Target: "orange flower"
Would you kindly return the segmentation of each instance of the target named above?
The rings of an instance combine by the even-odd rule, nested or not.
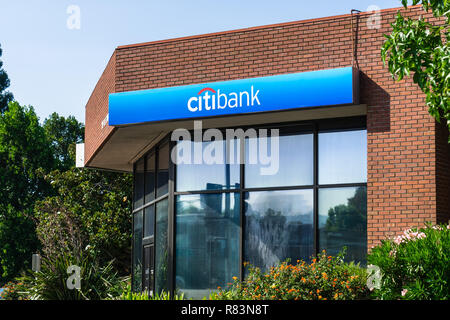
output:
[[[237,280],[237,277],[235,276],[231,278],[235,281]]]

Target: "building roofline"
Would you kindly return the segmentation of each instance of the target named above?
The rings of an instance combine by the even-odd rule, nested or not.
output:
[[[300,24],[304,24],[338,19],[348,18],[352,16],[352,14],[341,14],[343,15],[338,15],[323,17],[302,20],[298,20],[273,24],[251,27],[229,30],[210,33],[179,37],[153,41],[133,44],[117,46],[116,50],[153,45],[155,45],[173,42],[204,38],[235,33],[253,31],[285,26]],[[388,8],[379,10],[382,13],[387,13],[392,11],[405,10],[405,7],[398,7],[394,8]],[[413,6],[408,6],[408,9],[414,9],[421,6],[420,4]],[[360,12],[361,15],[366,15],[371,14],[371,12]]]

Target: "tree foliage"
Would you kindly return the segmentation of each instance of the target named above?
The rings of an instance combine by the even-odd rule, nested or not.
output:
[[[54,159],[50,147],[50,142],[35,113],[33,107],[22,107],[16,102],[11,102],[7,111],[0,118],[0,183],[2,187],[0,190],[0,204],[9,204],[19,210],[32,206],[35,200],[41,198],[49,193],[50,186],[36,170],[40,168],[47,171],[53,168],[54,164]]]
[[[41,250],[50,259],[58,257],[63,252],[79,258],[88,246],[96,258],[96,262],[106,265],[114,257],[117,262],[115,266],[120,273],[128,272],[129,263],[131,228],[130,201],[132,188],[130,175],[75,168],[75,144],[83,141],[84,133],[84,125],[71,116],[66,118],[54,113],[41,124],[32,106],[23,106],[12,100],[12,94],[4,91],[9,85],[9,80],[0,63],[0,252],[0,286],[18,276],[21,271],[29,268],[32,253]]]
[[[438,24],[433,24],[422,17],[418,19],[404,18],[399,11],[396,21],[391,24],[393,30],[389,35],[385,35],[386,39],[382,47],[381,53],[383,62],[387,63],[389,70],[393,77],[399,81],[413,73],[413,80],[426,95],[426,102],[430,113],[439,123],[443,119],[450,129],[450,93],[449,89],[450,77],[450,35],[449,31],[450,13],[450,0],[412,0],[413,5],[421,3],[425,11],[431,10],[434,16],[440,18]],[[407,8],[408,0],[402,0],[403,7]]]
[[[18,210],[10,206],[5,207],[0,207],[0,286],[8,281],[13,279],[23,270],[23,266],[30,262],[31,254],[36,251],[39,246],[38,240],[36,236],[34,223],[30,218],[31,210]]]
[[[11,92],[5,90],[10,86],[10,81],[7,74],[5,70],[2,69],[3,63],[0,59],[0,113],[3,113],[7,108],[9,102],[13,100],[13,96]],[[2,50],[0,46],[0,58],[2,55]]]
[[[75,166],[75,144],[83,142],[84,134],[84,125],[76,120],[74,116],[65,117],[61,116],[54,112],[44,121],[43,126],[47,135],[51,142],[52,152],[57,162],[57,168],[61,170],[67,170]]]
[[[0,115],[0,242],[0,283],[10,280],[23,268],[24,262],[30,259],[31,255],[37,248],[38,244],[31,218],[35,201],[51,193],[51,186],[44,179],[38,170],[50,170],[54,164],[54,159],[51,152],[50,145],[44,130],[40,125],[37,117],[32,107],[22,107],[16,102],[10,102],[6,111]]]
[[[131,190],[132,180],[131,175],[87,169],[79,169],[73,168],[64,172],[57,170],[47,174],[46,178],[57,191],[57,194],[38,202],[35,209],[35,217],[37,224],[37,233],[42,246],[42,253],[48,257],[56,257],[61,252],[70,252],[76,255],[82,252],[88,247],[90,251],[94,251],[102,265],[113,259],[117,260],[115,266],[121,274],[129,274],[131,233]]]

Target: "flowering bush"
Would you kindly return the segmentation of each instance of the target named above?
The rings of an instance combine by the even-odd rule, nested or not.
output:
[[[0,295],[0,300],[25,300],[25,297],[20,293],[25,290],[23,283],[10,281],[3,286],[3,290]]]
[[[428,224],[425,228],[405,230],[402,235],[384,241],[378,246],[372,249],[368,257],[368,262],[378,267],[381,272],[381,279],[379,288],[374,290],[374,296],[383,299],[449,299],[450,295],[450,233],[449,226],[441,225],[433,226]]]
[[[248,277],[241,283],[236,276],[228,289],[218,288],[218,292],[212,293],[209,298],[215,300],[309,300],[340,300],[365,298],[368,294],[368,290],[366,286],[367,276],[366,270],[352,263],[344,263],[342,253],[336,257],[328,256],[324,250],[318,257],[312,257],[312,263],[307,263],[298,259],[295,265],[289,264],[289,260],[271,268],[268,273],[262,273],[261,269],[248,265]]]

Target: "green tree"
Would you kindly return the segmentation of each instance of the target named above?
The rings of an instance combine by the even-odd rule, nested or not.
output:
[[[36,236],[35,230],[35,226],[31,218],[32,211],[28,209],[20,211],[10,206],[0,208],[0,286],[7,281],[11,280],[21,272],[27,264],[30,264],[31,254],[36,251],[39,246],[39,242]]]
[[[6,111],[0,115],[0,186],[0,245],[0,284],[15,277],[24,266],[24,262],[29,260],[32,254],[36,249],[38,244],[31,218],[35,201],[43,198],[51,193],[51,185],[45,181],[40,171],[49,171],[54,165],[54,159],[51,152],[50,143],[32,107],[22,107],[16,102],[10,102]]]
[[[433,24],[422,17],[418,19],[404,18],[399,11],[396,21],[391,24],[393,30],[389,35],[385,35],[386,39],[382,47],[381,52],[383,62],[388,64],[389,70],[393,77],[399,81],[414,72],[413,80],[426,95],[426,102],[430,113],[439,123],[443,118],[450,129],[450,93],[449,89],[450,75],[450,35],[449,31],[450,13],[450,0],[412,0],[413,5],[421,3],[425,11],[431,10],[434,16],[440,18],[438,24]],[[408,0],[401,0],[402,4],[406,9]]]
[[[75,144],[83,142],[84,136],[84,125],[76,120],[76,118],[72,116],[67,117],[59,116],[55,111],[44,122],[43,126],[49,139],[52,143],[52,150],[57,162],[57,168],[63,170],[67,170],[75,166]]]
[[[46,181],[52,185],[55,193],[36,203],[35,210],[35,219],[37,226],[37,234],[42,245],[42,253],[49,258],[56,257],[62,252],[68,252],[75,256],[80,256],[87,246],[103,266],[112,259],[116,260],[114,266],[119,273],[124,274],[129,273],[131,233],[131,204],[132,180],[131,175],[90,169],[81,169],[75,168],[75,144],[83,142],[84,134],[84,125],[71,116],[66,118],[54,113],[45,120],[43,126],[47,135],[51,142],[57,169],[45,175]]]
[[[13,100],[13,94],[8,91],[5,90],[10,86],[10,81],[6,72],[2,69],[3,63],[0,59],[0,113],[3,113],[7,108],[9,102]],[[0,58],[2,55],[2,50],[0,46]]]
[[[35,208],[35,216],[37,223],[37,233],[42,246],[42,253],[49,258],[57,256],[62,252],[70,252],[76,256],[87,249],[91,251],[98,257],[98,261],[102,266],[114,258],[115,268],[122,275],[129,274],[131,247],[131,202],[132,176],[128,174],[100,171],[100,170],[73,168],[64,172],[56,170],[47,175],[46,178],[57,191],[57,195],[48,197],[42,201],[38,202]]]

